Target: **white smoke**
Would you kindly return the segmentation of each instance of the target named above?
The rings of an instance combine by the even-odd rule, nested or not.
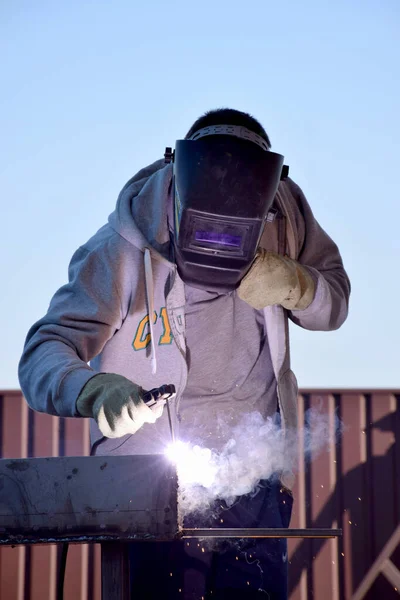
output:
[[[235,502],[236,498],[242,495],[255,493],[261,480],[269,479],[273,474],[284,472],[295,473],[299,461],[298,450],[298,435],[302,438],[305,458],[314,458],[323,451],[327,451],[336,440],[342,429],[342,424],[335,415],[333,423],[329,414],[322,413],[317,409],[311,409],[305,413],[304,427],[299,427],[296,432],[284,432],[272,417],[266,420],[257,412],[246,414],[241,421],[232,431],[232,435],[219,454],[206,448],[179,441],[167,449],[167,455],[176,463],[179,483],[179,497],[180,519],[191,513],[204,513],[210,509],[216,500],[223,500],[229,506]]]

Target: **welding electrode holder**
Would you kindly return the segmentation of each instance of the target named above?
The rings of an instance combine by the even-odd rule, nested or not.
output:
[[[167,408],[168,420],[171,434],[171,438],[173,443],[175,442],[175,435],[171,413],[169,401],[174,398],[176,394],[176,390],[174,385],[170,384],[164,384],[158,388],[154,388],[151,390],[146,392],[142,392],[142,398],[146,405],[150,408],[155,405],[162,400],[165,404],[166,402]]]
[[[174,398],[176,394],[176,390],[174,385],[170,384],[165,384],[157,388],[154,388],[141,394],[142,398],[144,402],[148,407],[152,407],[158,402],[164,400],[170,400]]]

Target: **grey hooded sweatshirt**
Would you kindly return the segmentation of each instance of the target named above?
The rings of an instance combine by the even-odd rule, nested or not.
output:
[[[19,377],[22,390],[29,405],[37,411],[65,417],[77,417],[76,400],[85,383],[98,373],[119,373],[148,390],[168,382],[176,385],[177,393],[172,410],[175,429],[179,432],[179,411],[188,376],[187,352],[185,341],[185,287],[172,260],[171,228],[172,218],[172,167],[159,160],[139,172],[123,188],[118,199],[116,209],[110,216],[107,224],[74,253],[69,268],[69,280],[52,298],[47,314],[29,329],[19,367]],[[347,317],[350,286],[337,246],[315,220],[310,207],[301,190],[292,180],[281,181],[270,218],[265,227],[260,246],[289,256],[308,268],[316,283],[315,299],[306,310],[289,312],[279,305],[269,306],[263,310],[263,314],[283,427],[287,430],[297,429],[297,381],[290,367],[288,319],[305,329],[325,331],[338,329]],[[110,440],[102,437],[95,421],[91,419],[91,441],[97,453],[147,454],[161,452],[170,436],[166,411],[155,424],[146,424],[136,434]],[[291,479],[287,478],[285,484],[291,487]]]

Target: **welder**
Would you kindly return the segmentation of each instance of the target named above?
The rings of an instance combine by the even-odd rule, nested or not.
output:
[[[92,455],[163,453],[172,431],[180,438],[220,452],[243,416],[256,410],[265,419],[275,419],[284,432],[297,429],[297,381],[290,367],[288,320],[305,329],[325,331],[338,329],[347,318],[350,284],[337,246],[317,222],[302,191],[289,176],[282,153],[272,153],[270,139],[261,124],[249,114],[229,108],[209,111],[192,125],[186,136],[165,151],[164,157],[138,172],[123,188],[108,222],[74,253],[69,267],[68,282],[55,293],[46,315],[30,328],[19,367],[20,385],[30,406],[39,411],[66,417],[91,418]],[[287,545],[284,539],[254,539],[214,551],[194,541],[132,545],[132,581],[135,598],[287,598]],[[293,478],[284,470],[259,483],[256,493],[240,496],[230,508],[217,501],[209,527],[223,521],[225,527],[288,527],[291,515]],[[173,386],[174,394],[147,394],[165,384]]]

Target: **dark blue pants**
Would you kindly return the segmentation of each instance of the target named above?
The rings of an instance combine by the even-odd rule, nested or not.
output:
[[[130,544],[130,555],[132,600],[196,600],[239,600],[253,599],[286,600],[288,568],[287,539],[251,539],[218,541],[193,539],[170,542],[141,542]],[[244,495],[228,509],[224,502],[217,502],[218,514],[207,520],[191,517],[185,521],[185,527],[265,527],[288,528],[290,520],[293,500],[291,494],[281,486],[277,479],[261,482],[257,495]]]

